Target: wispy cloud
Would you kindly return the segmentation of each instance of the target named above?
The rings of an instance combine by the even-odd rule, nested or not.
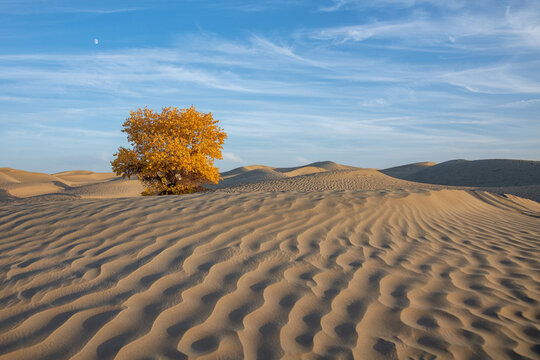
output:
[[[320,11],[326,11],[326,12],[355,9],[378,8],[388,8],[400,10],[410,8],[427,5],[438,8],[447,9],[452,9],[454,10],[462,8],[467,2],[463,0],[449,0],[445,1],[431,0],[328,0],[330,4],[320,7]]]
[[[475,51],[495,50],[501,46],[505,48],[540,49],[540,6],[529,6],[525,8],[514,9],[508,6],[506,11],[492,14],[476,13],[462,14],[449,14],[445,16],[429,16],[423,13],[418,14],[412,13],[403,19],[381,20],[359,24],[326,28],[308,34],[312,39],[329,40],[339,43],[350,42],[360,42],[370,40],[399,40],[403,45],[418,46],[441,46],[458,49],[463,48]]]
[[[171,48],[143,49],[135,49],[85,55],[75,54],[27,54],[0,55],[0,79],[19,84],[48,84],[49,90],[71,87],[83,87],[109,93],[133,95],[134,84],[140,84],[140,89],[144,92],[160,87],[162,91],[181,89],[191,84],[204,88],[245,93],[277,95],[314,96],[326,96],[312,87],[283,75],[279,76],[266,76],[278,70],[297,70],[306,66],[319,66],[315,62],[295,54],[290,48],[278,45],[261,37],[252,36],[248,45],[223,44],[216,49],[206,47],[201,49],[196,46],[189,50]],[[245,74],[246,69],[259,69],[259,74]],[[41,65],[48,63],[46,69]],[[142,86],[146,83],[152,86]]]
[[[319,11],[326,12],[332,12],[337,11],[343,8],[348,4],[354,3],[357,1],[351,0],[332,0],[331,4],[327,6],[323,6],[319,8]]]
[[[503,108],[516,108],[529,107],[531,106],[540,104],[540,98],[535,98],[537,99],[531,99],[515,101],[506,103],[498,106],[498,107]]]
[[[312,34],[311,38],[322,40],[335,40],[339,42],[354,41],[363,41],[372,38],[407,38],[414,34],[429,34],[429,30],[433,27],[430,23],[423,21],[413,21],[409,22],[390,22],[374,23],[363,25],[358,25],[330,28],[321,30]]]
[[[232,10],[250,13],[251,12],[260,12],[267,11],[272,9],[288,7],[294,7],[305,6],[306,2],[302,0],[229,0],[227,1],[213,0],[203,2],[204,6],[223,9],[232,9]]]
[[[0,102],[7,102],[5,103],[12,102],[24,102],[31,101],[31,98],[27,97],[19,96],[6,96],[0,95]]]
[[[472,92],[496,94],[521,93],[524,94],[540,94],[540,76],[533,78],[521,76],[514,73],[511,66],[506,65],[504,66],[475,68],[463,71],[449,73],[440,75],[441,80],[446,81],[450,84],[462,87]],[[535,67],[540,66],[540,62],[535,62]]]
[[[53,126],[41,124],[36,124],[35,129],[53,133],[58,136],[67,135],[75,136],[94,137],[117,137],[115,138],[123,137],[123,134],[115,131],[109,131],[95,130],[84,128]]]
[[[139,11],[145,10],[145,8],[108,8],[110,9],[104,8],[54,8],[50,10],[51,12],[68,13],[77,13],[100,14],[110,14],[130,12]]]
[[[235,154],[231,152],[222,152],[223,159],[238,163],[243,162],[242,158]]]
[[[17,15],[48,14],[77,13],[98,14],[111,14],[129,12],[144,10],[146,7],[123,7],[90,5],[81,7],[73,6],[74,1],[58,0],[49,0],[45,1],[41,0],[3,0],[0,3],[0,14]]]
[[[298,55],[293,50],[291,47],[278,45],[269,40],[259,36],[253,35],[251,41],[259,51],[267,52],[275,55],[293,60],[302,63],[307,64],[312,66],[321,67],[321,64],[317,63],[317,62]]]
[[[540,3],[534,2],[533,4],[525,8],[521,8],[515,9],[509,6],[507,7],[505,15],[506,22],[511,30],[512,33],[518,35],[525,46],[537,49],[540,49]]]
[[[303,156],[294,156],[293,159],[293,161],[299,164],[303,165],[311,163],[313,163],[305,157]]]
[[[128,110],[147,105],[157,110],[162,106],[195,106],[204,111],[212,111],[229,135],[230,146],[224,153],[224,163],[262,163],[273,158],[289,159],[293,166],[298,154],[314,160],[326,158],[355,164],[357,157],[373,162],[361,165],[378,166],[379,157],[364,154],[391,152],[403,148],[420,157],[433,153],[456,154],[456,144],[464,152],[489,154],[520,137],[527,146],[538,142],[533,136],[539,125],[536,110],[540,111],[539,36],[540,12],[538,6],[526,1],[481,11],[465,1],[438,2],[434,0],[389,0],[373,1],[337,0],[296,3],[290,6],[303,8],[302,14],[314,17],[301,25],[273,31],[260,27],[236,31],[234,37],[205,32],[168,34],[169,38],[177,40],[167,46],[120,48],[90,44],[86,43],[92,49],[3,52],[0,56],[0,100],[3,110],[0,116],[0,152],[13,155],[18,145],[11,138],[21,138],[27,144],[56,142],[67,148],[76,148],[81,138],[88,148],[105,144],[114,152],[123,135],[119,130]],[[255,17],[281,13],[285,2],[220,2],[211,0],[200,6],[223,7],[223,11],[272,11],[242,15]],[[91,10],[97,14],[137,10],[105,7],[105,11]],[[340,17],[338,21],[326,22],[319,28],[320,20]]]
[[[376,107],[383,106],[387,104],[387,101],[383,98],[374,98],[376,99],[372,99],[365,101],[361,102],[361,105],[365,107]]]

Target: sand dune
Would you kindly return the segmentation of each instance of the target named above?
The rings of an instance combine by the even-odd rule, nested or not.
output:
[[[501,194],[511,194],[530,199],[540,202],[540,161],[511,160],[507,159],[489,159],[472,161],[462,160],[453,160],[438,164],[428,162],[412,164],[381,170],[384,174],[397,178],[413,182],[465,187]]]
[[[20,181],[10,176],[6,173],[1,172],[1,168],[0,171],[0,184],[13,184],[20,183]]]
[[[419,162],[395,167],[394,167],[381,170],[379,171],[387,175],[398,178],[403,179],[426,168],[436,165],[436,163],[432,162]]]
[[[4,201],[17,199],[14,197],[5,190],[1,189],[0,190],[0,201]]]
[[[235,187],[243,185],[271,181],[281,179],[288,179],[293,177],[309,175],[324,172],[357,169],[353,167],[339,164],[329,161],[323,161],[310,164],[303,166],[287,168],[276,168],[259,165],[254,165],[235,169],[221,174],[223,180],[216,186],[211,186],[211,188],[216,189]]]
[[[275,179],[287,178],[287,175],[276,171],[269,167],[255,166],[257,167],[246,167],[238,169],[233,170],[230,172],[226,172],[222,174],[222,179],[218,186],[211,186],[214,188],[234,186],[247,183],[252,183],[261,181],[265,181]]]
[[[458,189],[487,191],[498,194],[512,194],[540,202],[540,162],[512,160],[483,160],[473,161],[456,160],[438,164],[426,162],[410,164],[382,170],[365,169],[339,164],[329,161],[318,162],[299,167],[279,168],[260,165],[246,166],[222,173],[223,180],[218,184],[208,187],[214,190],[232,192],[275,191],[382,190],[397,189]],[[136,179],[122,180],[113,173],[98,173],[81,170],[64,172],[51,175],[0,167],[0,200],[12,200],[18,198],[40,196],[50,200],[70,198],[105,198],[138,197],[145,187]]]
[[[32,198],[0,203],[0,358],[5,359],[140,359],[144,358],[181,359],[191,358],[256,359],[433,359],[536,359],[540,357],[540,203],[511,196],[502,197],[483,192],[418,190],[207,193],[183,196],[43,201]],[[351,173],[330,171],[301,178],[314,179],[322,174],[334,179]]]
[[[139,197],[145,188],[139,180],[133,179],[121,179],[120,177],[116,177],[105,182],[99,182],[86,185],[81,185],[64,191],[66,194],[78,196],[82,198],[112,198],[135,197]]]
[[[58,182],[62,182],[61,179],[53,175],[46,174],[37,172],[32,172],[3,167],[5,168],[0,168],[0,174],[2,174],[4,178],[9,178],[13,180],[17,183],[35,183]]]
[[[321,161],[319,162],[315,162],[307,165],[289,168],[273,168],[277,171],[282,172],[289,172],[301,169],[310,168],[314,168],[327,171],[346,170],[358,169],[359,168],[346,165],[340,164],[330,161]]]
[[[136,179],[128,179],[124,180],[112,173],[99,173],[81,170],[63,172],[51,175],[8,168],[0,168],[0,190],[4,195],[0,195],[0,200],[11,200],[15,198],[23,198],[40,196],[50,200],[57,198],[63,199],[69,197],[97,198],[124,197],[130,197],[139,196],[145,187]]]
[[[439,189],[445,187],[436,185],[420,184],[398,179],[385,175],[374,169],[357,169],[351,170],[335,170],[327,171],[325,170],[299,175],[274,179],[261,179],[251,182],[244,181],[237,184],[224,183],[216,187],[222,191],[242,192],[265,191],[317,191],[340,190],[366,190],[389,189],[416,189],[420,188],[425,189]]]
[[[275,168],[263,166],[254,166],[238,168],[222,174],[223,179],[218,185],[210,187],[219,191],[238,192],[269,191],[317,191],[340,190],[365,190],[388,189],[417,188],[428,188],[437,189],[442,187],[434,185],[417,184],[388,176],[374,169],[365,169],[339,164],[329,161],[311,163],[304,166],[288,168]]]
[[[119,178],[115,174],[111,172],[107,173],[98,173],[90,171],[78,170],[74,171],[69,171],[53,174],[58,178],[70,186],[77,186],[96,183],[111,180]]]
[[[10,196],[19,197],[25,197],[38,195],[57,192],[64,189],[69,186],[59,178],[52,175],[35,172],[31,172],[7,168],[0,168],[0,189],[6,191]]]
[[[425,167],[403,177],[403,179],[418,182],[444,185],[461,186],[490,187],[523,186],[540,184],[540,161],[511,160],[507,159],[490,159],[473,161],[461,160],[453,160],[431,166]],[[387,172],[392,169],[387,169],[386,174]],[[401,176],[391,175],[397,177]]]

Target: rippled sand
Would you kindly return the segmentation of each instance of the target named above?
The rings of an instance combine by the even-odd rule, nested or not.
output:
[[[411,359],[512,359],[540,357],[540,204],[531,200],[463,190],[394,190],[352,191],[217,192],[183,196],[113,199],[77,199],[55,200],[36,198],[0,202],[0,359],[137,359],[141,358],[262,359]]]

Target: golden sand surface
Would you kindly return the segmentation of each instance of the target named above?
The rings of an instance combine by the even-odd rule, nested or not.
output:
[[[540,204],[532,200],[480,191],[448,189],[396,179],[371,169],[334,168],[324,163],[310,168],[282,169],[257,167],[230,172],[230,178],[261,169],[286,175],[243,182],[211,192],[179,196],[143,197],[133,195],[140,187],[136,180],[122,181],[110,174],[73,172],[44,176],[1,170],[4,197],[0,204],[0,359],[433,359],[540,359]],[[59,192],[18,198],[9,189],[15,189],[56,182]]]

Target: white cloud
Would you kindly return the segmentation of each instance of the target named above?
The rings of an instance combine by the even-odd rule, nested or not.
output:
[[[31,100],[32,99],[28,97],[16,96],[6,96],[0,95],[0,102],[26,102]]]
[[[340,42],[353,41],[363,41],[372,38],[405,37],[409,34],[409,36],[413,33],[429,33],[431,27],[430,24],[422,21],[417,21],[413,22],[404,22],[400,23],[386,22],[375,23],[360,25],[340,27],[324,29],[312,34],[312,38],[323,40],[335,40]]]
[[[302,156],[297,156],[293,157],[293,162],[298,164],[305,165],[311,163],[306,157]]]
[[[264,52],[278,55],[279,56],[291,59],[299,62],[304,63],[315,66],[321,66],[313,61],[305,58],[294,53],[291,47],[284,46],[280,46],[262,37],[254,35],[251,40],[258,50],[262,50]]]
[[[127,12],[140,11],[145,9],[143,8],[114,8],[110,9],[100,8],[102,9],[92,8],[52,8],[50,12],[71,13],[79,13],[102,14],[111,14]]]
[[[151,87],[144,87],[143,84],[159,83],[162,91],[173,88],[186,87],[185,83],[197,84],[203,87],[231,91],[261,93],[268,91],[273,87],[280,87],[277,81],[256,81],[246,80],[229,71],[199,69],[192,67],[179,66],[170,55],[168,50],[159,50],[154,50],[121,52],[104,55],[95,55],[79,56],[67,54],[57,56],[45,54],[40,59],[40,55],[32,55],[28,57],[20,56],[11,57],[7,56],[0,57],[0,78],[16,82],[34,79],[34,84],[47,84],[51,90],[58,86],[65,88],[70,87],[86,87],[105,92],[115,92],[127,94],[133,93],[133,84],[138,84],[141,89],[151,91]],[[2,65],[1,61],[11,62],[14,58],[22,61],[17,65]],[[41,67],[40,61],[46,61],[55,66],[46,69]],[[67,58],[71,59],[69,63],[65,63]],[[23,64],[24,59],[29,60]]]
[[[97,38],[93,38],[95,39],[93,41],[95,45],[98,45],[99,42]]]
[[[233,9],[238,11],[249,12],[259,12],[266,11],[271,9],[287,7],[298,6],[305,6],[305,0],[236,0],[229,0],[225,1],[219,0],[210,0],[203,3],[205,6],[221,8],[226,9]]]
[[[101,151],[99,151],[94,154],[97,160],[98,160],[105,163],[112,160],[113,156],[113,154],[107,152]]]
[[[47,6],[41,6],[37,4],[35,0],[2,0],[0,3],[0,14],[28,15],[39,14],[72,13],[107,14],[130,12],[144,10],[144,8],[110,8],[74,7],[69,7],[61,6],[62,2],[49,0],[47,2],[43,1],[43,5],[47,4]],[[75,2],[66,2],[70,5]]]
[[[438,76],[441,80],[453,85],[462,87],[472,92],[494,94],[509,94],[513,93],[532,94],[540,94],[540,82],[531,77],[527,78],[514,73],[512,66],[508,65],[503,66],[489,67],[479,67],[462,71],[445,73]]]
[[[90,137],[125,137],[121,132],[109,131],[94,130],[83,128],[67,127],[57,126],[53,126],[40,124],[36,124],[34,129],[41,130],[48,132],[53,133],[58,136],[63,135]]]
[[[326,6],[319,8],[320,11],[325,12],[331,12],[340,10],[346,5],[352,3],[354,3],[354,0],[332,0],[332,4],[330,6]]]
[[[531,99],[516,101],[503,104],[498,106],[498,107],[505,108],[505,107],[512,108],[516,108],[527,107],[535,105],[540,104],[540,98],[536,98],[538,99]]]
[[[382,58],[374,59],[346,51],[337,52],[330,48],[302,48],[296,51],[261,37],[252,36],[247,44],[238,44],[223,42],[221,48],[216,49],[211,42],[204,49],[195,41],[181,51],[173,48],[135,49],[85,55],[59,54],[0,55],[0,79],[11,82],[10,92],[19,89],[19,93],[46,90],[48,94],[59,93],[64,95],[74,89],[82,89],[129,98],[141,98],[160,94],[171,95],[186,91],[192,94],[194,90],[201,92],[205,89],[254,95],[289,96],[304,98],[348,99],[364,107],[386,105],[395,101],[382,94],[374,94],[361,83],[378,84],[383,87],[401,83],[414,87],[435,84],[449,84],[467,89],[473,92],[492,93],[520,93],[535,94],[540,92],[539,79],[530,75],[538,63],[520,63],[517,58],[511,63],[495,66],[467,67],[460,63],[443,63],[426,66],[410,64],[404,66],[398,61]],[[372,34],[394,31],[383,25],[370,30]],[[349,36],[365,37],[367,33],[359,32]],[[269,58],[268,53],[279,57],[279,62]],[[373,100],[363,100],[367,94]],[[17,97],[14,93],[1,95]],[[347,86],[347,91],[342,91],[342,86]]]
[[[249,144],[234,151],[252,157],[261,142],[261,153],[276,145],[286,150],[296,147],[294,153],[313,154],[309,150],[301,151],[300,144],[316,143],[320,149],[343,149],[345,142],[356,143],[370,141],[400,143],[435,144],[457,138],[469,144],[494,142],[493,132],[500,131],[502,125],[514,122],[522,125],[531,122],[527,117],[497,120],[495,107],[501,102],[500,98],[468,94],[455,86],[487,94],[515,94],[507,101],[535,97],[527,95],[540,93],[540,83],[533,71],[539,64],[517,56],[497,58],[497,65],[478,65],[475,55],[451,45],[454,52],[444,52],[429,45],[449,36],[444,30],[438,29],[432,21],[418,18],[411,22],[382,22],[341,29],[343,34],[329,33],[328,40],[346,36],[351,44],[336,47],[331,43],[321,43],[308,37],[289,37],[281,39],[251,35],[243,41],[227,41],[211,35],[195,36],[175,48],[132,49],[79,54],[16,54],[0,55],[0,78],[11,85],[0,94],[5,99],[23,97],[35,100],[50,107],[39,112],[18,113],[14,106],[11,114],[0,114],[0,124],[12,123],[15,115],[18,122],[31,123],[37,118],[44,123],[51,124],[51,129],[41,131],[46,137],[56,133],[65,139],[108,137],[115,143],[112,132],[97,133],[87,129],[80,119],[90,119],[106,124],[103,119],[120,125],[128,110],[146,104],[153,108],[170,105],[184,106],[191,103],[215,114],[229,134]],[[391,38],[398,35],[409,46],[419,35],[423,49],[432,49],[442,61],[430,61],[426,63],[406,62],[383,45],[379,46],[381,57],[374,57],[359,44],[353,43],[353,37],[364,39],[373,38]],[[85,103],[74,101],[71,94],[82,94],[94,97]],[[224,159],[233,162],[243,162],[239,156],[231,152],[224,152]],[[114,111],[92,109],[91,102],[104,108],[115,107]],[[458,61],[447,60],[458,53]],[[440,126],[454,129],[437,131]],[[434,35],[421,34],[432,30]],[[456,43],[463,39],[457,34]],[[321,34],[323,30],[309,34]]]
[[[375,107],[387,105],[387,101],[383,98],[374,98],[376,99],[372,99],[365,101],[361,102],[361,105],[365,107]]]
[[[530,47],[538,49],[540,48],[540,6],[537,1],[536,6],[523,9],[514,9],[508,6],[506,12],[506,21],[514,34],[518,35],[524,44]]]
[[[399,40],[401,45],[414,46],[442,46],[452,49],[467,49],[475,52],[488,50],[493,51],[510,48],[537,51],[540,47],[540,6],[526,6],[516,9],[508,7],[505,13],[497,12],[488,13],[480,12],[464,12],[447,14],[437,17],[429,16],[422,12],[406,15],[398,20],[373,21],[368,23],[353,25],[324,28],[307,34],[313,39],[322,40],[329,40],[340,43],[347,42],[361,42],[370,39],[391,40]]]
[[[223,159],[238,163],[243,162],[243,159],[231,152],[222,152]]]

